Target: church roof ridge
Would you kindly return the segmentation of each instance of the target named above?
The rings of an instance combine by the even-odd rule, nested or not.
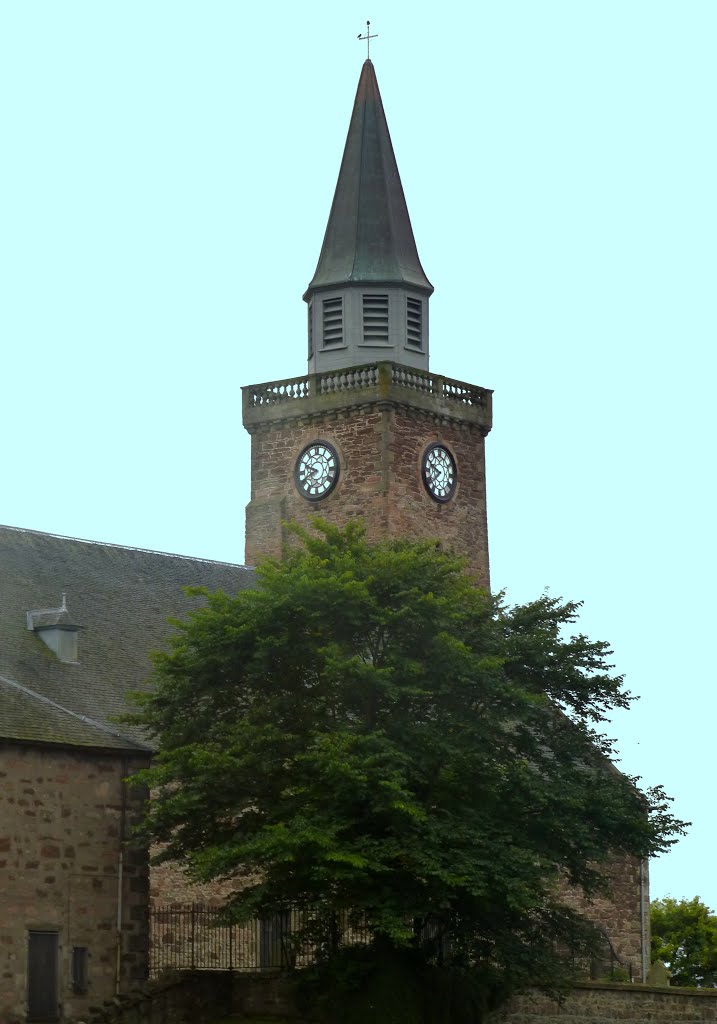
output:
[[[316,289],[358,283],[407,285],[430,295],[434,290],[421,265],[372,60],[367,59],[362,67],[332,205],[317,268],[305,294],[305,300]]]
[[[0,523],[0,531],[8,531],[26,535],[32,535],[99,547],[116,549],[143,554],[155,555],[194,562],[199,562],[228,567],[234,569],[243,569],[253,573],[253,567],[242,564],[222,560],[163,551],[131,545],[125,545],[112,542],[95,540],[51,532],[29,529]]]

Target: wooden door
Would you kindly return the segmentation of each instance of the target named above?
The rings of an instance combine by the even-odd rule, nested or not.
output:
[[[59,937],[57,932],[49,931],[30,931],[28,938],[28,1021],[53,1022],[59,1020],[58,969]]]

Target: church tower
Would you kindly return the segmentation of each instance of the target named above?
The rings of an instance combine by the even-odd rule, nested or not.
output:
[[[243,421],[252,438],[251,501],[247,507],[246,564],[255,564],[262,556],[280,557],[286,539],[284,521],[308,522],[314,514],[340,525],[360,516],[372,541],[386,536],[435,537],[464,556],[483,585],[489,584],[484,440],[491,427],[491,391],[429,372],[429,302],[433,289],[421,266],[372,62],[367,59],[362,68],[334,198],[316,271],[304,295],[308,310],[308,374],[243,388]]]

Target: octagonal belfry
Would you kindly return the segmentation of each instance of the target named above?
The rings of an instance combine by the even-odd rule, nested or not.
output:
[[[373,64],[367,59],[362,68],[335,192],[317,267],[304,296],[308,306],[308,369],[312,374],[376,361],[391,361],[423,370],[429,370],[429,301],[433,288],[421,265]]]

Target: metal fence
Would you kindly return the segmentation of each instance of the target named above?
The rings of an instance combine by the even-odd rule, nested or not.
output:
[[[254,971],[267,969],[300,967],[312,963],[323,948],[368,943],[371,939],[370,932],[355,915],[346,911],[329,914],[297,909],[241,924],[227,924],[220,908],[197,904],[189,906],[162,905],[153,907],[150,916],[150,974],[155,977],[164,971],[181,969]]]
[[[625,964],[618,956],[606,935],[603,949],[599,955],[592,958],[588,966],[578,962],[578,966],[587,967],[583,972],[592,980],[619,982],[633,982],[633,974],[632,963]]]
[[[358,914],[347,911],[329,912],[296,908],[279,914],[241,924],[227,924],[220,908],[199,904],[155,906],[150,915],[150,974],[156,976],[167,970],[189,969],[193,970],[256,971],[309,966],[323,953],[350,945],[368,944],[372,939],[372,932]],[[573,957],[574,965],[583,976],[601,980],[632,981],[632,964],[625,965],[617,955],[607,936],[603,933],[602,949],[591,961]],[[451,943],[429,922],[420,932],[421,937],[434,945],[439,961]]]

